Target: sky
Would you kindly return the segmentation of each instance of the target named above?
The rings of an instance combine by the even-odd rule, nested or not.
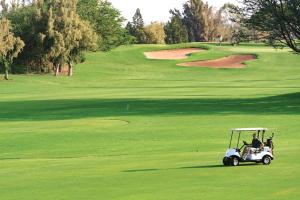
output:
[[[170,17],[169,12],[169,10],[173,8],[182,9],[182,5],[188,0],[109,0],[114,6],[115,7],[120,10],[122,14],[127,20],[131,21],[137,7],[141,9],[142,16],[146,24],[152,23],[150,22],[154,21],[160,21],[164,22],[168,21],[169,17]],[[204,0],[206,3],[206,1],[211,5],[212,5],[216,7],[220,7],[226,3],[228,2],[235,3],[238,1],[236,0]]]

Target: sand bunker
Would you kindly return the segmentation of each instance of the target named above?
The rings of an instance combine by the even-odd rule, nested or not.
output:
[[[163,59],[170,60],[185,59],[189,56],[188,55],[192,53],[204,51],[203,49],[195,48],[183,48],[185,49],[180,49],[166,50],[150,52],[146,52],[144,53],[147,58],[150,59]]]
[[[219,68],[243,68],[246,66],[244,62],[253,60],[257,59],[255,55],[234,55],[214,60],[197,61],[184,63],[178,64],[179,66],[196,67],[200,67]]]

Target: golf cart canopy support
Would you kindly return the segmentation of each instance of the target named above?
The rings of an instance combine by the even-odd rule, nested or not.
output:
[[[252,131],[253,133],[253,131],[257,133],[257,137],[260,138],[261,136],[261,141],[264,142],[265,137],[265,133],[269,131],[271,129],[265,128],[234,128],[236,129],[231,129],[230,132],[231,132],[231,136],[230,140],[229,149],[231,148],[233,137],[234,134],[238,134],[238,140],[236,146],[236,148],[238,148],[240,141],[242,131],[243,132],[248,132]]]
[[[267,131],[270,129],[266,128],[238,128],[234,129],[231,129],[231,131]]]

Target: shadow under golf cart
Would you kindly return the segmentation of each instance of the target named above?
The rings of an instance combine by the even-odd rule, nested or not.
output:
[[[220,165],[199,165],[197,166],[190,166],[175,168],[156,169],[133,169],[121,171],[121,172],[128,173],[148,172],[160,171],[173,170],[193,169],[205,169],[222,168],[229,168],[228,166]],[[239,165],[239,167],[254,166],[258,166],[262,164],[254,163],[248,163],[247,164],[243,164]]]

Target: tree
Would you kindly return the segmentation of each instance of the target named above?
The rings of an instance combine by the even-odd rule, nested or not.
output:
[[[16,58],[21,51],[24,46],[24,42],[18,37],[15,37],[10,31],[9,22],[6,18],[2,18],[0,21],[0,31],[1,29],[0,36],[0,65],[2,65],[4,69],[5,73],[4,77],[7,81],[8,79],[8,73],[14,58]]]
[[[135,13],[133,17],[133,21],[128,23],[126,27],[126,28],[130,34],[136,38],[136,42],[139,44],[147,43],[146,42],[146,36],[144,28],[144,22],[141,13],[140,9],[138,8]]]
[[[240,11],[243,15],[245,19],[245,23],[254,28],[260,31],[267,33],[267,38],[274,46],[278,42],[285,44],[289,47],[296,52],[300,53],[300,46],[299,42],[300,38],[300,0],[243,0],[243,6]]]
[[[197,42],[204,41],[203,32],[204,34],[204,22],[203,15],[205,7],[205,5],[202,0],[188,0],[183,6],[183,22],[184,24],[187,28],[189,38],[189,42]]]
[[[183,22],[187,29],[190,42],[212,41],[216,40],[219,42],[221,38],[224,39],[228,39],[228,32],[230,32],[228,21],[224,15],[225,10],[223,6],[218,10],[215,9],[207,3],[205,3],[201,0],[190,0],[184,4],[183,9]]]
[[[11,31],[15,34],[13,35],[20,37],[24,42],[26,44],[23,50],[17,58],[15,59],[14,64],[17,64],[12,66],[12,71],[24,71],[26,66],[28,72],[37,72],[39,73],[48,72],[47,63],[43,62],[43,58],[44,52],[41,44],[40,37],[39,33],[46,32],[47,24],[47,20],[46,16],[41,16],[41,11],[37,9],[34,5],[31,4],[24,7],[19,8],[15,10],[11,10],[5,14],[5,17],[8,18],[12,25]]]
[[[166,39],[165,37],[165,39],[168,44],[184,43],[188,42],[188,34],[186,26],[183,23],[183,18],[179,10],[175,9],[169,11],[172,16],[165,26]]]
[[[45,56],[52,62],[55,67],[55,75],[57,76],[61,71],[64,64],[68,64],[68,75],[72,77],[73,71],[73,62],[76,62],[81,54],[83,50],[94,49],[97,47],[97,35],[93,30],[86,22],[82,21],[76,11],[77,0],[53,0],[53,1],[45,2],[48,8],[47,13],[45,13],[48,18],[47,29],[46,33],[40,33],[43,39],[43,43],[46,42],[51,44],[51,47]]]
[[[219,33],[223,33],[222,35],[224,36],[225,40],[230,41],[232,45],[239,45],[241,41],[242,42],[247,42],[252,41],[257,42],[261,42],[262,40],[261,36],[265,35],[265,33],[259,31],[253,28],[246,25],[245,22],[243,15],[239,12],[239,8],[232,4],[228,3],[223,5],[223,7],[217,12],[221,12],[221,18],[222,22],[220,27],[219,25]]]
[[[77,10],[79,15],[81,18],[82,19],[88,21],[94,26],[96,26],[98,17],[100,16],[99,9],[99,0],[78,0],[77,6]],[[95,27],[94,27],[95,29],[97,28]]]
[[[151,44],[165,44],[165,36],[164,25],[162,23],[156,22],[152,22],[151,24],[145,27],[146,41],[146,43]]]
[[[122,27],[122,24],[125,20],[121,15],[120,11],[113,7],[113,6],[109,1],[103,0],[79,0],[77,5],[78,13],[83,20],[89,21],[98,35],[99,39],[98,43],[101,50],[107,51],[118,46],[132,42],[132,39],[126,29]]]
[[[0,10],[1,12],[0,13],[1,15],[0,16],[8,12],[8,5],[5,0],[0,0],[0,5],[2,9]]]

